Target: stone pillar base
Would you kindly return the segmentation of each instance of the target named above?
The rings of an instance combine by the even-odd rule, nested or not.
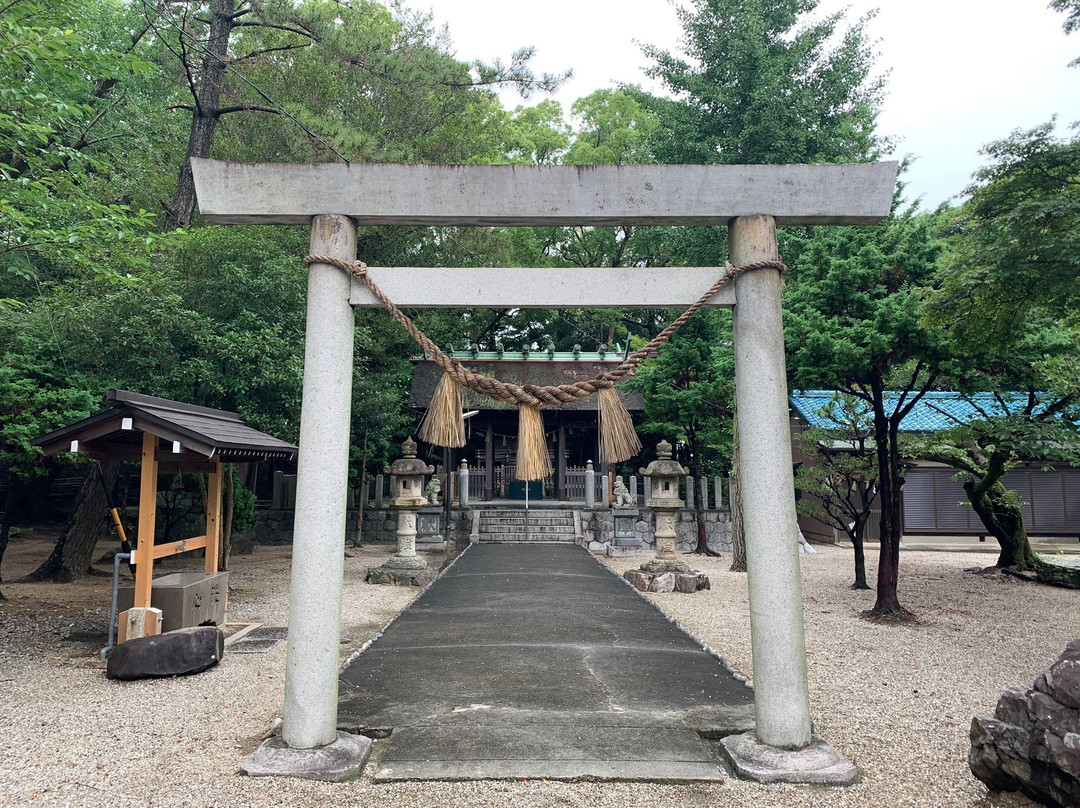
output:
[[[859,778],[858,769],[843,755],[820,737],[814,735],[809,746],[796,750],[787,750],[769,746],[759,741],[754,731],[726,737],[721,740],[721,749],[739,778],[762,783],[787,783],[832,785],[845,786],[854,784]]]
[[[359,777],[370,756],[372,742],[369,738],[338,731],[336,740],[327,746],[308,749],[289,748],[281,736],[275,736],[265,741],[250,755],[242,761],[240,768],[243,773],[252,776],[287,776],[333,782],[343,782]]]
[[[640,544],[632,545],[621,545],[617,544],[607,546],[607,557],[639,557],[645,555],[645,550]]]
[[[623,577],[640,591],[658,593],[677,592],[690,594],[704,589],[711,589],[711,584],[709,578],[705,573],[690,570],[673,572],[651,572],[644,569],[637,569],[625,572]]]
[[[426,567],[404,569],[392,566],[388,563],[379,567],[373,568],[368,571],[365,581],[370,584],[406,586],[425,586],[432,582],[437,576],[436,572]]]
[[[644,563],[641,568],[645,572],[655,574],[664,572],[685,573],[690,571],[689,565],[679,559],[669,559],[656,558]]]
[[[424,570],[428,569],[428,563],[422,556],[416,555],[404,556],[395,554],[388,559],[383,563],[382,567],[389,569],[410,571],[415,570]]]

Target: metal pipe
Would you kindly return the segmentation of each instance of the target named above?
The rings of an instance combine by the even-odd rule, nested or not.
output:
[[[99,651],[99,659],[103,661],[114,646],[116,623],[118,615],[118,595],[119,573],[121,562],[131,558],[131,552],[122,552],[114,554],[114,568],[112,592],[112,598],[108,631],[108,645]]]

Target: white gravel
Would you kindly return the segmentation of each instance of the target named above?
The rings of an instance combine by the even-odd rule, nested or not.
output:
[[[721,784],[680,786],[620,783],[487,782],[375,785],[366,777],[349,785],[241,777],[236,768],[281,711],[285,644],[266,654],[228,655],[218,668],[190,678],[122,683],[107,680],[93,652],[100,643],[64,638],[103,629],[106,612],[51,608],[31,617],[8,604],[0,604],[0,806],[313,806],[321,804],[419,806],[708,806],[1033,806],[1019,795],[991,795],[967,770],[968,728],[973,715],[990,713],[1004,688],[1029,685],[1080,632],[1079,593],[963,572],[966,567],[992,563],[993,555],[915,552],[902,555],[900,600],[920,617],[919,625],[879,625],[860,620],[857,613],[873,605],[873,593],[850,591],[851,551],[824,547],[817,555],[802,556],[812,707],[817,732],[850,757],[864,773],[862,783],[847,789],[757,785],[730,779]],[[745,576],[728,572],[729,558],[711,559],[687,557],[712,577],[710,592],[649,596],[693,633],[747,672],[752,671]],[[289,559],[278,549],[234,560],[229,620],[285,625]],[[388,554],[388,548],[364,549],[346,561],[345,629],[356,639],[342,646],[343,658],[357,649],[412,599],[416,590],[363,585],[364,570]],[[631,558],[606,562],[618,572],[637,565]],[[5,594],[18,597],[19,587],[5,586]]]

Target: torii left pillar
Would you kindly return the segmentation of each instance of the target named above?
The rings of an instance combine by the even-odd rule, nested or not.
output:
[[[337,731],[339,653],[343,584],[354,330],[354,314],[349,302],[351,276],[330,265],[313,264],[309,267],[305,356],[293,544],[283,723],[281,736],[266,740],[241,766],[248,775],[290,775],[323,780],[346,780],[358,775],[370,755],[371,739]],[[348,216],[322,215],[312,218],[310,252],[350,262],[356,260],[356,225]]]

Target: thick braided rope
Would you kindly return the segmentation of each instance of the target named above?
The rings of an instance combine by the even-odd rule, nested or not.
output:
[[[448,356],[428,337],[381,290],[367,272],[367,265],[361,261],[348,262],[328,255],[308,255],[302,260],[306,266],[316,263],[334,266],[347,272],[364,284],[372,294],[405,329],[438,366],[462,385],[496,400],[527,406],[558,405],[574,402],[604,388],[609,388],[633,373],[640,364],[660,347],[725,285],[742,273],[759,269],[772,268],[784,272],[787,266],[778,260],[759,261],[738,267],[727,264],[725,273],[695,302],[645,346],[632,354],[617,367],[592,379],[554,386],[516,385],[478,374],[464,367],[459,360]]]

